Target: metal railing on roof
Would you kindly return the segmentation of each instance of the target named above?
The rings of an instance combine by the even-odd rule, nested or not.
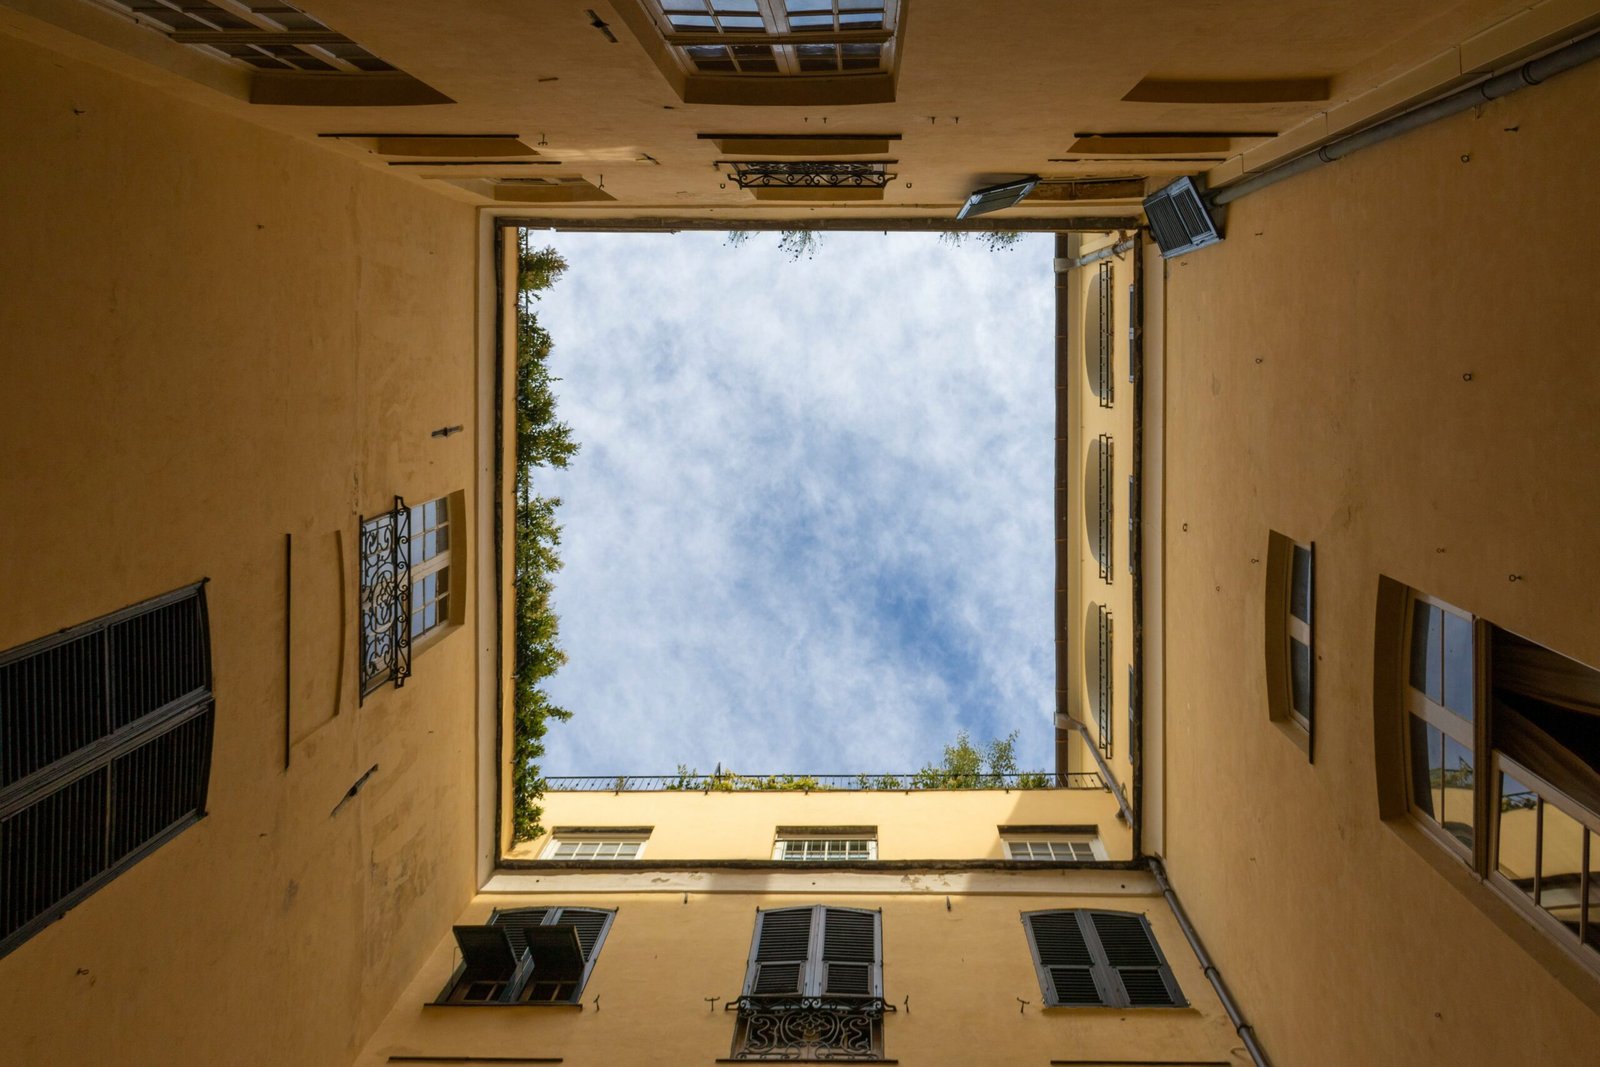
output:
[[[547,777],[544,781],[545,792],[587,791],[719,791],[723,792],[760,791],[918,791],[972,789],[1030,790],[1035,789],[1104,789],[1099,773],[1083,772],[1056,774],[1045,772],[1024,772],[1005,774],[959,774],[941,771],[880,774],[826,775],[785,774],[751,775],[720,771],[709,774],[685,773],[665,775],[579,776]]]

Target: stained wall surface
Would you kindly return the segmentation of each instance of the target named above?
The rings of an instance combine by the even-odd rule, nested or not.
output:
[[[729,1055],[735,1020],[723,1006],[741,994],[757,908],[821,904],[882,910],[884,999],[900,1009],[885,1019],[884,1050],[888,1058],[905,1064],[1046,1063],[1057,1057],[1084,1063],[1127,1062],[1130,1054],[1154,1061],[1224,1065],[1248,1061],[1235,1057],[1236,1036],[1169,911],[1145,875],[1134,872],[1030,872],[1001,883],[952,883],[933,872],[916,879],[897,873],[864,885],[815,871],[803,877],[764,875],[765,887],[747,877],[735,884],[726,873],[649,892],[644,881],[631,884],[590,873],[576,875],[588,888],[550,886],[539,892],[486,892],[463,912],[461,923],[485,923],[493,908],[563,905],[617,909],[583,995],[583,1006],[431,1006],[459,962],[454,941],[442,941],[357,1063],[375,1067],[392,1057],[553,1057],[581,1066],[709,1064]],[[1045,1008],[1020,915],[1025,911],[1079,907],[1145,913],[1187,1000],[1186,1008]]]
[[[0,1025],[8,1064],[336,1063],[348,1060],[472,894],[473,640],[469,624],[418,652],[408,685],[355,699],[357,519],[385,509],[398,492],[414,503],[459,490],[473,490],[473,433],[430,438],[433,427],[474,422],[474,229],[471,209],[301,143],[13,39],[0,36],[1,166],[0,286],[0,585],[5,589],[0,649],[207,577],[217,712],[208,815],[0,961]],[[288,565],[293,564],[292,666],[286,652]],[[354,782],[374,766],[362,790],[331,816]]]
[[[1105,789],[1000,790],[771,792],[668,791],[652,792],[552,792],[545,795],[543,824],[547,827],[648,827],[652,830],[642,855],[649,860],[770,860],[776,827],[875,826],[879,860],[964,859],[1005,859],[999,826],[1095,826],[1110,859],[1131,859],[1131,840],[1126,824],[1118,818],[1116,799]],[[538,858],[550,839],[546,836],[513,849],[511,859]]]
[[[1379,575],[1436,596],[1586,664],[1600,663],[1593,533],[1600,520],[1600,366],[1594,346],[1596,268],[1581,222],[1600,211],[1594,114],[1600,102],[1600,69],[1589,67],[1247,197],[1231,206],[1224,244],[1167,262],[1165,579],[1167,838],[1171,876],[1275,1063],[1549,1064],[1591,1062],[1600,1037],[1595,979],[1547,951],[1547,940],[1407,820],[1379,818],[1375,742],[1374,649]],[[1312,761],[1267,719],[1263,642],[1267,531],[1315,543],[1315,743]]]

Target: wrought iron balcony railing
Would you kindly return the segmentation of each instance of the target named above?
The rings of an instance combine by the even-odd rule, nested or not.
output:
[[[545,792],[718,791],[722,792],[765,791],[822,792],[831,791],[916,791],[964,789],[1003,789],[1010,790],[1055,789],[1097,790],[1106,788],[1097,772],[1058,774],[1043,772],[962,775],[943,772],[915,772],[884,774],[822,775],[787,774],[749,775],[720,771],[705,775],[692,772],[668,775],[562,776],[545,778]]]
[[[739,188],[858,188],[881,189],[897,176],[887,169],[894,161],[732,161],[719,164],[727,166]]]
[[[758,1061],[815,1060],[877,1060],[883,1057],[883,1014],[897,1010],[879,997],[765,997],[743,996],[726,1005],[726,1010],[738,1012],[731,1059]]]
[[[1098,393],[1099,407],[1110,408],[1114,402],[1113,335],[1113,277],[1112,264],[1107,261],[1100,264],[1098,278],[1099,324],[1096,355],[1098,362],[1100,389]]]

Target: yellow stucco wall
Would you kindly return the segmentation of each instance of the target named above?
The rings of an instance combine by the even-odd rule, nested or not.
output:
[[[1160,896],[1149,895],[1148,877],[1124,872],[1079,872],[1103,879],[1077,889],[1041,872],[1036,893],[1019,884],[1003,892],[907,891],[899,876],[889,877],[878,892],[830,893],[825,879],[809,891],[484,893],[462,914],[461,923],[484,923],[493,908],[558,905],[616,908],[617,914],[583,994],[584,1007],[428,1007],[457,965],[454,941],[442,941],[357,1063],[377,1067],[393,1055],[441,1057],[550,1056],[579,1067],[708,1064],[729,1054],[734,1018],[721,1006],[740,994],[757,908],[819,904],[882,909],[885,999],[901,1008],[885,1022],[885,1055],[915,1065],[1047,1064],[1054,1058],[1127,1063],[1134,1059],[1231,1064],[1239,1041]],[[1040,1009],[1043,999],[1019,915],[1027,910],[1088,907],[1145,913],[1190,1005],[1168,1009]]]
[[[1596,979],[1539,955],[1541,937],[1432,841],[1379,817],[1375,771],[1373,685],[1375,607],[1380,573],[1439,597],[1585,663],[1600,663],[1593,547],[1600,506],[1594,255],[1584,222],[1600,212],[1600,140],[1594,136],[1600,71],[1592,66],[1246,198],[1230,208],[1226,243],[1167,263],[1166,452],[1167,837],[1171,876],[1275,1062],[1286,1064],[1571,1064],[1593,1062],[1600,1037]],[[1315,544],[1316,762],[1267,721],[1263,653],[1264,553],[1269,528]]]
[[[472,894],[473,654],[470,624],[418,654],[410,683],[355,704],[356,522],[402,493],[413,502],[465,489],[472,509],[474,433],[431,439],[433,427],[475,423],[473,212],[285,135],[255,127],[0,35],[1,204],[0,365],[4,463],[0,467],[0,649],[207,576],[217,713],[208,816],[0,961],[0,1060],[16,1064],[323,1064],[347,1061]],[[285,534],[295,541],[295,746],[284,771]],[[376,764],[363,792],[329,816],[354,781]]]
[[[1001,825],[1097,825],[1110,859],[1131,858],[1130,836],[1110,792],[1098,789],[1002,790],[783,792],[559,792],[545,795],[544,827],[653,827],[643,855],[646,860],[771,859],[776,826],[876,826],[879,860],[960,859],[1005,859],[997,827]],[[511,851],[511,858],[536,858],[548,842],[548,835]]]

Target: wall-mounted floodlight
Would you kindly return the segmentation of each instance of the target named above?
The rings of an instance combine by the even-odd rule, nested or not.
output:
[[[1015,206],[1031,193],[1040,180],[1037,175],[1023,179],[980,189],[970,194],[957,215],[958,220],[985,214]]]

